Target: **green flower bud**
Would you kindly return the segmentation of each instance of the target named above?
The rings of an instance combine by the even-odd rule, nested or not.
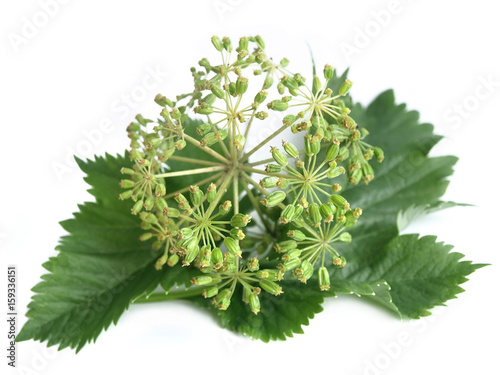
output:
[[[225,93],[224,92],[221,88],[221,87],[216,84],[211,84],[210,87],[211,91],[217,98],[222,99],[225,97]]]
[[[168,217],[171,218],[176,218],[180,216],[180,212],[178,209],[171,207],[167,207],[167,208],[162,210],[163,214]]]
[[[128,133],[134,133],[138,132],[141,128],[140,124],[135,122],[131,122],[127,127],[126,129]]]
[[[314,226],[319,226],[322,218],[321,215],[319,206],[317,203],[313,203],[308,207],[308,211],[309,217],[312,222]]]
[[[193,235],[193,230],[190,228],[183,228],[178,231],[178,236],[180,240],[186,240],[192,237]]]
[[[178,108],[173,108],[169,113],[169,114],[172,118],[176,120],[181,118],[182,114]]]
[[[165,195],[166,193],[166,188],[164,184],[157,184],[155,188],[155,196],[157,197],[161,197]]]
[[[255,293],[250,293],[248,297],[249,297],[249,303],[251,311],[255,314],[258,314],[260,311],[260,303],[258,295],[254,294]]]
[[[260,186],[264,188],[269,188],[276,187],[278,182],[279,182],[280,178],[275,176],[264,177],[260,182]]]
[[[293,218],[295,213],[295,206],[294,206],[291,204],[290,204],[285,207],[285,208],[281,213],[280,218],[280,222],[285,223],[285,224],[290,222]]]
[[[218,268],[222,267],[223,259],[223,254],[221,249],[217,247],[213,249],[211,255],[211,260],[214,265],[215,270],[216,269],[220,269]]]
[[[256,276],[261,279],[265,279],[271,281],[277,281],[281,278],[279,278],[279,273],[277,269],[263,269],[265,270],[260,270],[256,272]]]
[[[212,106],[207,104],[208,105],[200,105],[194,108],[195,113],[203,115],[208,115],[212,113],[213,113],[213,108]]]
[[[300,281],[304,282],[305,284],[306,280],[307,280],[311,278],[314,272],[314,268],[312,264],[307,260],[303,260],[300,266],[300,271],[302,271],[302,275],[299,277]]]
[[[119,194],[119,198],[120,200],[124,200],[128,199],[133,195],[134,191],[133,190],[130,190],[123,192]]]
[[[262,37],[258,35],[256,36],[255,37],[255,41],[259,47],[259,48],[263,50],[264,48],[265,50],[265,44],[262,38],[260,38]]]
[[[209,275],[199,275],[201,276],[196,276],[191,279],[191,283],[194,285],[207,285],[212,283],[213,281],[212,277]]]
[[[227,310],[231,302],[231,298],[232,294],[231,290],[229,288],[225,288],[218,292],[218,294],[214,297],[214,301],[217,306],[220,310]]]
[[[239,214],[235,214],[231,219],[231,226],[240,228],[245,227],[249,224],[251,220],[251,216],[246,214],[238,213]]]
[[[290,221],[294,221],[299,219],[301,216],[303,212],[303,208],[300,204],[296,204],[294,207],[294,211],[293,215],[290,220]]]
[[[237,134],[235,138],[233,143],[235,146],[237,150],[242,150],[245,144],[246,140],[244,136],[240,134]]]
[[[274,248],[277,253],[283,253],[288,252],[297,248],[297,242],[293,240],[285,240],[275,244]]]
[[[196,128],[196,132],[200,135],[202,136],[208,134],[212,129],[212,125],[208,124],[201,124]]]
[[[190,198],[191,202],[194,206],[198,206],[202,204],[204,194],[203,193],[199,188],[199,187],[195,185],[191,185],[189,189],[190,193]]]
[[[299,85],[298,84],[292,77],[288,76],[283,76],[281,80],[282,84],[287,88],[290,90],[294,90],[298,89]]]
[[[343,257],[334,257],[333,260],[333,264],[337,266],[339,268],[344,268],[346,264],[346,259]]]
[[[178,262],[180,258],[179,257],[177,254],[173,254],[168,257],[167,264],[170,268],[171,267],[175,266]]]
[[[265,279],[260,279],[259,284],[263,290],[267,291],[267,292],[276,296],[277,296],[283,293],[282,288],[276,283],[272,281]]]
[[[267,106],[269,109],[277,111],[284,111],[288,109],[288,102],[284,102],[281,100],[276,100],[269,102]]]
[[[212,42],[212,43],[217,50],[218,51],[222,51],[223,45],[223,44],[219,37],[217,36],[212,36],[211,40]]]
[[[209,245],[205,245],[200,249],[199,258],[199,266],[200,270],[205,271],[203,270],[211,265],[211,252],[212,254],[211,248]]]
[[[135,186],[135,182],[131,180],[121,180],[120,183],[120,187],[126,189],[130,189],[134,187]]]
[[[339,145],[335,144],[336,143],[331,143],[328,147],[326,153],[326,160],[330,161],[334,160],[337,156],[339,152],[340,148]]]
[[[202,294],[204,298],[211,298],[217,295],[219,291],[217,287],[215,286],[208,288],[203,290],[203,292]]]
[[[283,263],[283,268],[284,266],[285,270],[291,270],[296,268],[300,266],[301,263],[299,258],[298,257],[294,257],[289,260]]]
[[[242,51],[246,51],[248,50],[249,38],[247,37],[241,37],[239,41],[239,44],[237,50],[238,52]]]
[[[336,208],[333,204],[322,204],[319,209],[320,211],[321,217],[325,220],[329,217],[331,222],[331,219],[335,213],[337,209]]]
[[[342,146],[339,151],[339,153],[336,158],[335,160],[338,162],[341,162],[348,159],[349,155],[349,150],[347,147],[343,146]]]
[[[223,37],[222,41],[223,45],[223,47],[226,51],[231,52],[232,50],[232,44],[230,38],[226,37]]]
[[[149,123],[153,122],[153,121],[149,119],[145,119],[141,114],[137,114],[135,117],[138,122],[142,125],[145,126]]]
[[[142,200],[140,200],[136,202],[131,210],[131,211],[133,215],[137,215],[142,209],[144,204],[144,201]]]
[[[171,107],[173,106],[173,103],[171,101],[161,94],[157,94],[155,97],[154,101],[159,105],[163,107],[167,106],[167,105]]]
[[[260,119],[258,120],[263,120],[268,117],[268,113],[264,111],[260,111],[255,114],[256,118]]]
[[[217,188],[215,184],[213,183],[212,183],[208,186],[207,191],[207,199],[208,203],[213,203],[211,202],[215,201],[217,194]]]
[[[333,169],[329,169],[327,173],[327,177],[330,178],[334,178],[340,176],[340,175],[345,173],[345,168],[340,166],[341,167],[336,167]]]
[[[228,91],[231,96],[235,97],[237,96],[236,91],[236,83],[234,82],[230,82],[228,86]]]
[[[304,138],[305,151],[308,156],[310,156],[318,154],[321,149],[321,143],[319,140],[315,140],[310,134],[307,134]]]
[[[330,279],[328,269],[323,266],[318,269],[318,275],[320,290],[323,291],[328,291],[330,288]]]
[[[255,257],[254,257],[247,261],[247,266],[250,271],[254,272],[259,270],[259,262],[257,258]]]
[[[350,243],[352,241],[352,237],[350,233],[346,232],[342,232],[339,236],[339,240],[343,242]]]
[[[230,210],[232,206],[232,205],[231,201],[227,200],[221,205],[219,205],[219,215],[223,215],[227,214]]]
[[[217,96],[212,93],[211,93],[207,95],[201,100],[206,104],[211,106],[217,99]]]
[[[132,175],[136,174],[136,170],[135,172],[134,170],[130,168],[126,168],[124,167],[120,169],[121,174],[125,174]]]
[[[302,232],[298,230],[291,230],[287,232],[288,237],[292,238],[297,241],[303,241],[306,237],[306,235]]]
[[[377,162],[381,163],[384,159],[384,153],[382,149],[378,147],[374,147],[373,151],[375,155]]]
[[[263,102],[264,102],[267,97],[268,93],[265,91],[262,90],[258,92],[255,97],[254,100],[256,103],[261,104]]]
[[[289,142],[285,141],[283,141],[283,146],[286,153],[291,157],[296,159],[299,155],[299,152],[296,146],[293,144]]]
[[[142,234],[139,238],[139,240],[143,242],[148,240],[152,238],[153,236],[154,235],[150,232],[149,232]]]
[[[320,90],[321,90],[322,86],[321,82],[318,76],[316,75],[314,75],[313,80],[313,87],[316,92]]]
[[[270,76],[268,76],[264,81],[263,85],[263,89],[266,90],[273,86],[272,85],[274,81],[272,77]]]
[[[237,240],[234,239],[230,237],[226,237],[223,242],[224,242],[224,244],[230,253],[238,257],[241,257],[242,252]]]
[[[324,66],[324,71],[323,69],[324,77],[327,81],[328,80],[332,79],[333,75],[333,70],[332,66],[331,66],[327,64],[327,65]]]
[[[282,58],[280,62],[280,66],[284,68],[288,66],[289,62],[290,61],[286,58]]]
[[[244,233],[241,229],[237,228],[233,228],[230,232],[230,236],[236,240],[242,240],[246,237]],[[250,246],[254,245],[253,244],[253,241],[251,241]]]
[[[191,264],[199,254],[199,250],[198,241],[196,237],[191,237],[188,241],[186,245],[186,254],[183,261],[183,266],[187,266]]]
[[[338,194],[335,194],[331,196],[331,200],[333,204],[337,207],[342,209],[347,210],[349,209],[349,204],[345,198]]]
[[[152,213],[144,212],[145,211],[141,212],[139,216],[142,221],[147,223],[154,224],[158,223],[158,220],[156,216]]]
[[[271,147],[271,153],[274,160],[282,167],[288,164],[288,157],[281,151],[275,147]]]
[[[339,89],[339,95],[344,96],[345,96],[352,87],[353,86],[353,82],[347,79],[342,83],[342,84]]]
[[[204,136],[200,142],[200,144],[203,148],[203,146],[207,146],[209,147],[217,143],[218,141],[216,134],[213,132],[209,132]]]
[[[282,167],[280,165],[272,164],[267,164],[265,168],[265,171],[268,173],[278,173],[282,171]]]
[[[275,191],[271,193],[270,193],[267,197],[261,200],[261,202],[264,206],[269,207],[273,207],[281,203],[286,197],[286,193],[282,191]]]
[[[248,79],[244,77],[240,76],[237,78],[236,85],[236,91],[237,95],[242,95],[247,91],[248,87]]]

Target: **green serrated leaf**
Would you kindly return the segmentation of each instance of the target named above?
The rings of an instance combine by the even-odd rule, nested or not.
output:
[[[62,238],[58,248],[59,254],[45,263],[44,267],[49,273],[42,276],[42,281],[32,289],[35,293],[29,306],[28,320],[17,337],[18,341],[33,339],[48,342],[48,345],[59,345],[59,349],[70,347],[79,351],[88,342],[96,340],[102,330],[108,328],[111,323],[116,323],[133,299],[145,294],[152,293],[163,277],[163,272],[156,271],[153,266],[158,255],[150,249],[150,244],[137,241],[142,232],[138,219],[130,214],[129,202],[123,202],[118,199],[120,174],[120,168],[129,164],[128,158],[120,157],[115,158],[108,155],[104,158],[99,157],[94,161],[77,161],[81,168],[87,175],[86,181],[93,187],[89,190],[96,198],[96,202],[79,206],[81,212],[75,213],[74,218],[60,223],[70,234]]]
[[[370,132],[368,139],[369,143],[382,147],[386,157],[383,163],[374,165],[375,179],[368,186],[360,185],[346,185],[343,195],[347,200],[363,208],[363,213],[357,225],[348,231],[353,235],[353,242],[349,244],[340,244],[336,247],[347,257],[347,266],[341,270],[333,270],[331,274],[333,289],[339,293],[351,292],[372,299],[405,316],[416,317],[425,313],[430,307],[445,302],[444,297],[452,298],[456,293],[452,295],[436,286],[436,293],[444,298],[440,299],[424,294],[421,299],[414,300],[414,305],[401,304],[402,299],[395,297],[399,289],[384,290],[384,281],[392,288],[391,280],[386,279],[383,274],[374,275],[372,270],[384,261],[388,244],[400,241],[399,230],[423,214],[455,205],[451,202],[441,202],[439,199],[445,191],[448,184],[447,177],[453,173],[452,168],[457,159],[450,156],[430,158],[428,154],[432,147],[439,141],[440,137],[434,134],[432,124],[419,124],[417,112],[407,110],[405,104],[396,104],[393,91],[389,90],[381,94],[365,109],[359,104],[354,105],[352,115],[362,127],[366,127]],[[461,265],[462,276],[450,279],[450,283],[456,282],[455,287],[466,280],[465,276],[476,268],[465,269]],[[367,290],[374,283],[378,283],[381,288],[376,299],[368,293],[359,293],[360,290]],[[413,258],[413,267],[424,273],[428,269],[424,267],[423,258]],[[447,253],[442,256],[450,261],[447,265],[451,266],[456,256]]]
[[[469,261],[459,261],[464,256],[459,253],[450,253],[452,246],[437,242],[435,236],[426,236],[419,238],[417,234],[398,236],[388,243],[380,253],[377,261],[371,264],[371,272],[367,275],[367,279],[386,280],[391,288],[391,295],[395,304],[402,315],[411,318],[418,318],[422,316],[430,315],[429,309],[435,306],[444,304],[447,300],[455,298],[456,294],[464,291],[459,285],[468,280],[466,276],[484,265],[473,264]]]
[[[267,342],[271,340],[284,340],[288,337],[292,337],[294,333],[303,333],[302,326],[307,326],[314,315],[322,311],[323,295],[320,291],[301,284],[283,282],[284,293],[279,296],[275,296],[263,291],[260,295],[261,310],[257,315],[251,312],[247,305],[241,299],[241,289],[237,290],[228,309],[224,311],[216,310],[210,302],[196,297],[191,301],[205,307],[214,315],[221,326],[236,332]]]

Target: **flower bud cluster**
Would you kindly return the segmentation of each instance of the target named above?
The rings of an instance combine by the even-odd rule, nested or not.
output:
[[[139,218],[144,231],[139,240],[150,242],[153,249],[160,252],[155,268],[160,271],[166,263],[169,267],[195,268],[201,272],[191,280],[218,309],[228,309],[236,293],[256,315],[261,309],[261,292],[276,296],[284,293],[280,281],[288,275],[304,283],[316,275],[320,290],[330,290],[330,269],[344,267],[347,260],[332,247],[339,242],[350,243],[351,237],[347,230],[356,223],[362,212],[360,208],[353,208],[342,194],[345,184],[369,183],[374,176],[371,160],[381,162],[384,157],[383,151],[366,143],[368,132],[351,117],[346,98],[353,84],[349,79],[337,86],[335,70],[329,65],[324,66],[322,77],[314,75],[310,84],[302,74],[289,71],[289,61],[285,57],[277,63],[266,54],[264,40],[259,36],[243,37],[235,44],[230,38],[214,36],[211,41],[219,60],[203,58],[191,70],[194,83],[192,91],[175,97],[175,102],[159,93],[154,100],[160,107],[158,120],[149,120],[138,114],[127,130],[131,140],[129,154],[132,165],[121,169],[125,177],[120,183],[123,190],[119,199],[132,199],[131,212]],[[282,126],[258,144],[250,147],[251,127],[262,126],[272,110],[282,118]],[[300,142],[284,141],[279,148],[274,142],[284,132],[303,136]],[[264,160],[250,160],[261,148],[271,144],[270,155]]]

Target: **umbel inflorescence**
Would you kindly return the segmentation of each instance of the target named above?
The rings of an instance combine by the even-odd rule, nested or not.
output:
[[[373,178],[372,160],[383,161],[383,151],[364,142],[368,132],[357,124],[344,100],[353,83],[347,79],[335,93],[331,88],[334,72],[330,65],[324,65],[322,77],[314,75],[310,85],[302,74],[289,71],[286,57],[277,63],[265,53],[265,43],[260,36],[240,38],[238,46],[234,49],[230,38],[213,36],[212,43],[221,57],[215,64],[205,58],[199,61],[199,68],[191,68],[194,84],[192,92],[176,96],[175,102],[160,94],[154,99],[161,108],[158,119],[150,120],[138,114],[127,130],[131,141],[129,154],[134,168],[122,168],[122,173],[129,176],[121,181],[122,191],[120,198],[133,200],[131,213],[140,217],[144,232],[140,239],[151,242],[153,249],[159,253],[155,267],[195,267],[201,272],[191,280],[220,309],[228,309],[232,298],[242,298],[254,313],[260,312],[259,294],[263,291],[276,295],[284,292],[279,282],[285,278],[295,278],[304,284],[316,273],[318,285],[310,285],[321,290],[330,290],[329,267],[345,267],[347,255],[343,256],[334,249],[337,242],[351,242],[349,230],[363,213],[361,208],[352,206],[342,195],[342,183],[369,183]],[[254,127],[265,127],[270,113],[279,114],[283,121],[269,137],[250,143]],[[181,184],[187,176],[199,177],[196,183]],[[264,147],[269,149],[269,153],[263,160],[256,157]],[[188,166],[174,169],[172,165]]]

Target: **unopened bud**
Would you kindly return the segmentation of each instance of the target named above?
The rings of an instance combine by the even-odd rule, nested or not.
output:
[[[321,221],[321,215],[319,206],[317,203],[313,203],[308,207],[308,211],[309,217],[312,222],[314,226],[319,226]]]
[[[269,293],[273,294],[273,295],[277,296],[283,293],[282,289],[277,283],[265,279],[261,279],[259,283],[262,289],[263,289]]]
[[[281,151],[275,147],[271,147],[271,153],[274,160],[282,167],[288,164],[288,157]]]
[[[325,79],[328,80],[332,79],[333,75],[333,70],[332,66],[331,66],[327,64],[327,65],[324,66],[324,70],[323,71]]]
[[[234,239],[230,237],[226,237],[223,242],[224,242],[224,244],[230,253],[238,257],[241,257],[242,252],[237,240]]]
[[[285,102],[281,100],[276,100],[269,102],[267,106],[269,109],[277,111],[284,111],[288,109],[288,102]]]
[[[218,51],[222,51],[223,45],[223,44],[219,37],[217,36],[212,36],[211,40],[212,42],[212,43],[217,50]]]
[[[267,197],[261,200],[261,202],[264,206],[269,207],[273,207],[281,203],[286,197],[286,193],[282,191],[275,191],[271,193],[270,193]]]
[[[251,216],[246,214],[238,213],[239,214],[235,214],[231,219],[231,225],[234,227],[238,227],[240,228],[245,227],[249,224],[251,220]]]
[[[347,200],[345,198],[338,194],[335,194],[331,196],[331,200],[333,204],[339,208],[347,210],[349,209],[349,204]]]
[[[323,266],[319,268],[318,273],[318,277],[320,289],[322,291],[328,291],[330,288],[330,279],[328,269],[324,266]]]
[[[345,96],[352,87],[353,86],[353,82],[349,80],[345,80],[342,84],[339,89],[339,95],[344,96]]]

